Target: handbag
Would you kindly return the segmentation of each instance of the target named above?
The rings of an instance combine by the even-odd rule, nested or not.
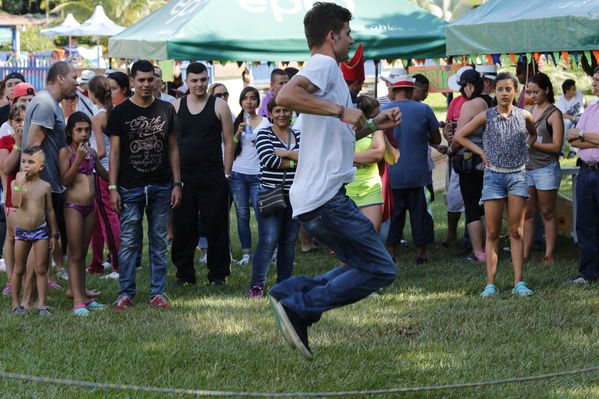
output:
[[[467,150],[462,151],[462,152],[451,157],[451,164],[455,172],[461,175],[467,175],[479,170],[475,167],[479,164],[482,163],[482,159],[479,155]]]
[[[278,211],[286,208],[287,206],[285,199],[286,195],[284,190],[284,186],[286,178],[286,170],[283,171],[283,179],[280,185],[262,192],[258,196],[258,202],[260,214],[263,216],[268,216]],[[289,129],[288,144],[288,151],[291,147],[291,132]]]

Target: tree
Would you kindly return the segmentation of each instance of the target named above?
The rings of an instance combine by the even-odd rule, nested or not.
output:
[[[458,18],[465,14],[472,9],[471,0],[408,0],[434,15],[449,22]]]
[[[50,1],[51,8],[50,13],[65,15],[70,12],[78,21],[82,22],[89,18],[97,5],[102,5],[108,17],[119,25],[128,26],[138,21],[166,3],[166,0],[43,0],[44,6],[46,1]]]

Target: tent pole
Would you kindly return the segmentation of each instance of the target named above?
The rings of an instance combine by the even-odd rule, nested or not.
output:
[[[375,62],[375,72],[374,91],[374,95],[375,99],[378,98],[378,68],[380,64],[380,59],[378,63],[375,59],[374,64]]]

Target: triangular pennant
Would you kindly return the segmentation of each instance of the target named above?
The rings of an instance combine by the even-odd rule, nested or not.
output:
[[[240,69],[241,67],[244,63],[243,61],[242,61],[237,61],[237,64]]]
[[[269,67],[273,64],[271,61],[267,61],[268,68]]]
[[[575,52],[572,53],[574,58],[575,63],[578,68],[579,64],[579,53],[575,51]]]
[[[544,53],[545,59],[548,63],[549,59],[549,53],[547,52]]]
[[[492,55],[493,61],[493,65],[497,64],[501,64],[501,55],[499,54],[494,54]]]
[[[540,54],[539,52],[535,52],[533,53],[532,54],[532,55],[535,61],[538,63],[538,62],[540,58]]]
[[[485,56],[488,64],[490,65],[494,63],[493,60],[492,55],[490,54],[486,54]]]
[[[566,51],[562,51],[561,54],[564,61],[567,67],[568,66],[569,68],[570,64],[569,53]]]
[[[592,52],[595,58],[595,59],[599,65],[599,50],[593,50]]]
[[[554,66],[557,66],[557,63],[559,58],[559,54],[557,53],[551,52],[553,53],[550,53],[552,60],[552,61],[554,64]]]
[[[387,59],[386,62],[391,66],[393,66],[394,60],[390,59]]]
[[[299,61],[298,64],[300,68],[302,68],[304,64],[304,62],[303,61]]]
[[[287,67],[289,64],[289,62],[287,61],[282,61],[282,65],[283,67]]]
[[[517,59],[515,54],[514,53],[510,53],[509,56],[510,59],[512,60],[513,64],[517,64]]]

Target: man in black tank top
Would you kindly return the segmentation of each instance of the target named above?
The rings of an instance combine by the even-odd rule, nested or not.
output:
[[[187,84],[191,93],[177,100],[174,104],[180,129],[177,137],[180,152],[181,176],[184,186],[181,206],[173,210],[173,220],[174,236],[171,254],[173,262],[177,268],[178,280],[174,286],[182,286],[196,283],[194,256],[199,237],[198,224],[198,211],[204,226],[208,242],[207,264],[208,268],[208,280],[215,285],[222,285],[230,272],[230,260],[228,218],[229,212],[228,200],[229,196],[227,179],[231,172],[234,148],[232,118],[230,110],[225,101],[207,94],[208,74],[205,65],[193,61],[187,68]],[[221,145],[224,141],[224,165]]]

